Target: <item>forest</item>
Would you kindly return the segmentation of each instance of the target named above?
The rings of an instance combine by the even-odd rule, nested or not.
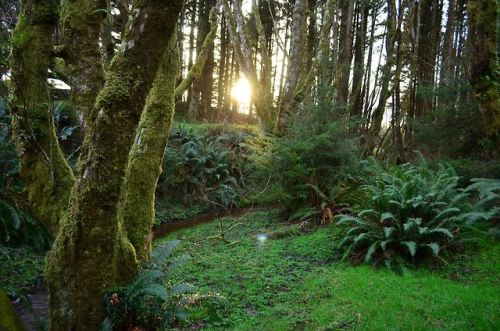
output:
[[[0,331],[45,330],[56,331],[241,330],[500,330],[500,4],[495,0],[0,0]]]

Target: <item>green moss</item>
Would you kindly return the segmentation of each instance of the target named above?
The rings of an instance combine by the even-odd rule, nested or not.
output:
[[[95,330],[100,329],[104,311],[102,299],[105,289],[122,285],[133,277],[137,271],[136,255],[128,242],[125,224],[120,219],[122,206],[121,201],[128,158],[134,139],[134,132],[138,124],[147,93],[151,87],[169,38],[174,32],[175,20],[181,8],[181,0],[167,2],[155,1],[140,11],[127,35],[127,39],[134,38],[135,47],[116,55],[109,68],[108,79],[96,101],[91,116],[97,116],[97,121],[91,123],[91,129],[85,139],[80,160],[80,173],[71,194],[67,212],[47,261],[46,272],[50,295],[50,322],[52,330]],[[143,65],[146,56],[148,66]],[[145,31],[140,32],[142,23]]]
[[[39,2],[27,0],[23,2],[21,15],[13,33],[13,44],[11,62],[12,77],[11,84],[10,106],[13,114],[13,134],[20,157],[20,174],[26,186],[29,200],[34,210],[35,215],[50,231],[52,235],[56,235],[59,220],[67,205],[70,190],[74,181],[72,172],[58,144],[52,114],[47,111],[51,106],[47,84],[48,70],[51,60],[53,44],[53,31],[57,21],[48,18],[43,20],[41,17],[54,10],[55,2]]]
[[[156,185],[161,172],[161,166],[170,127],[174,113],[174,91],[176,78],[178,74],[178,53],[171,50],[175,48],[175,40],[174,36],[168,46],[152,87],[148,96],[136,133],[135,141],[129,156],[124,192],[122,197],[123,215],[123,221],[129,238],[136,251],[137,257],[141,260],[147,259],[151,251],[151,230],[154,223],[155,214],[154,210]]]
[[[14,309],[11,304],[8,298],[1,288],[0,291],[0,329],[4,330],[13,331],[21,331],[25,330],[21,323],[21,322],[16,314]]]

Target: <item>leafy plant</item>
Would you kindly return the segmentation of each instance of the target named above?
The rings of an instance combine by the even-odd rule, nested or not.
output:
[[[331,188],[336,186],[350,174],[356,173],[359,162],[357,154],[357,142],[353,139],[348,126],[340,121],[335,121],[333,117],[333,110],[323,105],[302,112],[301,117],[294,120],[294,126],[290,128],[288,134],[276,140],[271,155],[271,172],[275,177],[281,189],[281,201],[284,205],[288,215],[292,215],[300,209],[321,206],[325,201],[318,192],[325,192],[329,195]],[[329,121],[318,118],[318,113],[333,119]]]
[[[181,241],[175,240],[157,247],[153,252],[151,260],[142,266],[141,270],[135,278],[128,286],[109,290],[104,299],[107,313],[107,317],[103,324],[103,330],[131,330],[135,328],[156,329],[165,329],[176,318],[186,318],[186,311],[180,304],[182,295],[195,290],[192,286],[185,284],[172,284],[168,281],[178,267],[189,258],[186,254],[175,260],[171,259],[172,254]]]
[[[459,178],[449,165],[441,165],[436,172],[425,164],[419,165],[405,164],[392,170],[381,173],[360,189],[366,198],[364,203],[353,206],[357,212],[353,215],[341,215],[337,217],[339,225],[344,226],[345,231],[338,245],[343,252],[343,259],[350,257],[359,262],[363,260],[377,264],[384,263],[388,266],[396,264],[400,261],[413,262],[417,259],[426,259],[432,256],[442,260],[441,255],[456,242],[462,232],[473,226],[479,226],[488,220],[499,215],[499,207],[494,205],[500,201],[500,182],[496,180],[477,180],[465,189],[458,187]]]
[[[204,134],[200,134],[180,126],[172,131],[166,151],[164,162],[164,171],[158,183],[157,191],[159,195],[188,204],[199,202],[203,203],[208,209],[227,209],[238,204],[239,200],[239,190],[244,187],[246,178],[252,169],[247,161],[249,148],[245,143],[245,133],[226,132],[222,129],[211,129]]]

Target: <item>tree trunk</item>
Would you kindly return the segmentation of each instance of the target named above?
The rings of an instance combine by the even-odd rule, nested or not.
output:
[[[243,16],[240,3],[236,0],[233,1],[233,13],[231,10],[227,0],[223,0],[223,5],[230,39],[233,46],[234,55],[237,63],[249,81],[252,89],[252,101],[255,106],[257,115],[262,129],[266,130],[271,127],[273,111],[274,107],[272,103],[272,92],[269,88],[265,89],[261,86],[257,75],[257,71],[253,61],[253,57],[245,27]]]
[[[12,40],[11,70],[12,74],[10,106],[13,121],[13,135],[19,155],[20,165],[20,175],[25,185],[29,201],[33,209],[34,215],[50,232],[54,236],[58,234],[59,221],[66,210],[71,188],[74,182],[73,174],[59,146],[55,131],[52,106],[47,85],[48,71],[51,59],[54,40],[53,35],[58,20],[57,8],[53,2],[43,2],[31,0],[24,0],[16,28],[13,33]]]
[[[360,3],[358,13],[358,21],[356,29],[356,40],[354,48],[353,86],[352,89],[350,111],[350,115],[361,117],[362,113],[363,103],[361,92],[362,92],[362,85],[364,73],[364,60],[367,26],[368,12],[369,8],[366,4],[366,0],[360,0]],[[372,65],[369,62],[368,65]]]
[[[47,259],[46,273],[50,296],[50,330],[98,330],[104,317],[102,298],[105,289],[124,284],[136,274],[137,262],[134,249],[127,239],[124,227],[119,220],[119,205],[129,153],[133,143],[135,130],[142,112],[146,96],[152,84],[169,40],[173,33],[182,4],[181,0],[163,2],[152,0],[135,2],[135,16],[125,37],[122,48],[111,63],[106,82],[95,103],[96,119],[85,142],[88,151],[81,163],[81,173],[72,191],[68,210],[61,224],[61,230]]]
[[[337,65],[337,72],[336,76],[337,88],[337,102],[342,105],[346,106],[348,101],[349,89],[350,68],[352,57],[352,41],[353,19],[354,5],[355,1],[349,0],[341,0],[341,11],[342,15],[341,20],[340,33],[339,37],[340,47]]]
[[[294,6],[291,32],[290,53],[288,66],[282,99],[280,100],[278,121],[277,122],[277,130],[281,132],[287,128],[290,115],[295,111],[296,107],[294,100],[295,93],[297,88],[301,72],[305,69],[304,62],[306,41],[305,39],[307,19],[306,15],[308,4],[308,0],[296,0]]]
[[[417,69],[416,73],[417,83],[417,94],[415,108],[415,114],[416,118],[420,118],[424,112],[433,108],[433,94],[426,91],[432,88],[434,83],[435,68],[439,38],[441,14],[441,6],[439,0],[422,0],[419,11],[420,18],[419,21],[419,37],[417,53]]]
[[[125,177],[125,184],[122,196],[123,221],[129,240],[134,247],[138,260],[146,260],[150,257],[152,240],[151,231],[155,217],[155,195],[156,185],[161,172],[165,149],[174,113],[175,85],[179,64],[179,54],[175,45],[177,39],[173,36],[170,41],[163,58],[148,96],[136,133],[135,141],[129,154],[129,159]]]
[[[394,60],[394,50],[396,34],[396,9],[395,0],[387,0],[388,11],[386,23],[387,28],[386,49],[386,62],[384,65],[382,72],[382,80],[378,104],[372,116],[368,145],[365,154],[370,154],[377,143],[377,138],[380,131],[387,100],[390,95],[389,92],[389,86],[392,76],[392,68]]]
[[[471,71],[470,76],[470,81],[472,88],[481,108],[481,115],[488,135],[492,137],[498,144],[500,136],[499,132],[500,128],[500,99],[498,86],[500,67],[498,60],[498,34],[496,26],[498,26],[497,11],[498,13],[498,2],[487,0],[469,0],[468,4],[469,24],[469,49],[470,67]]]

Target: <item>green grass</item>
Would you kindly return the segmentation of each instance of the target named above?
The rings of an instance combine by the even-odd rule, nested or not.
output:
[[[384,269],[376,270],[368,266],[354,267],[338,263],[334,253],[334,242],[338,234],[334,225],[304,234],[259,242],[256,235],[283,229],[284,225],[278,224],[276,211],[253,212],[239,219],[224,218],[222,222],[225,228],[237,223],[242,223],[226,236],[227,241],[208,239],[219,233],[219,221],[175,233],[165,240],[176,238],[183,240],[179,251],[189,253],[194,258],[183,267],[177,276],[179,280],[196,285],[201,293],[217,292],[227,299],[227,312],[221,320],[206,322],[202,326],[207,330],[231,329],[236,330],[415,330],[495,330],[500,328],[500,245],[486,244],[473,256],[465,254],[443,270],[411,270],[399,275]]]

